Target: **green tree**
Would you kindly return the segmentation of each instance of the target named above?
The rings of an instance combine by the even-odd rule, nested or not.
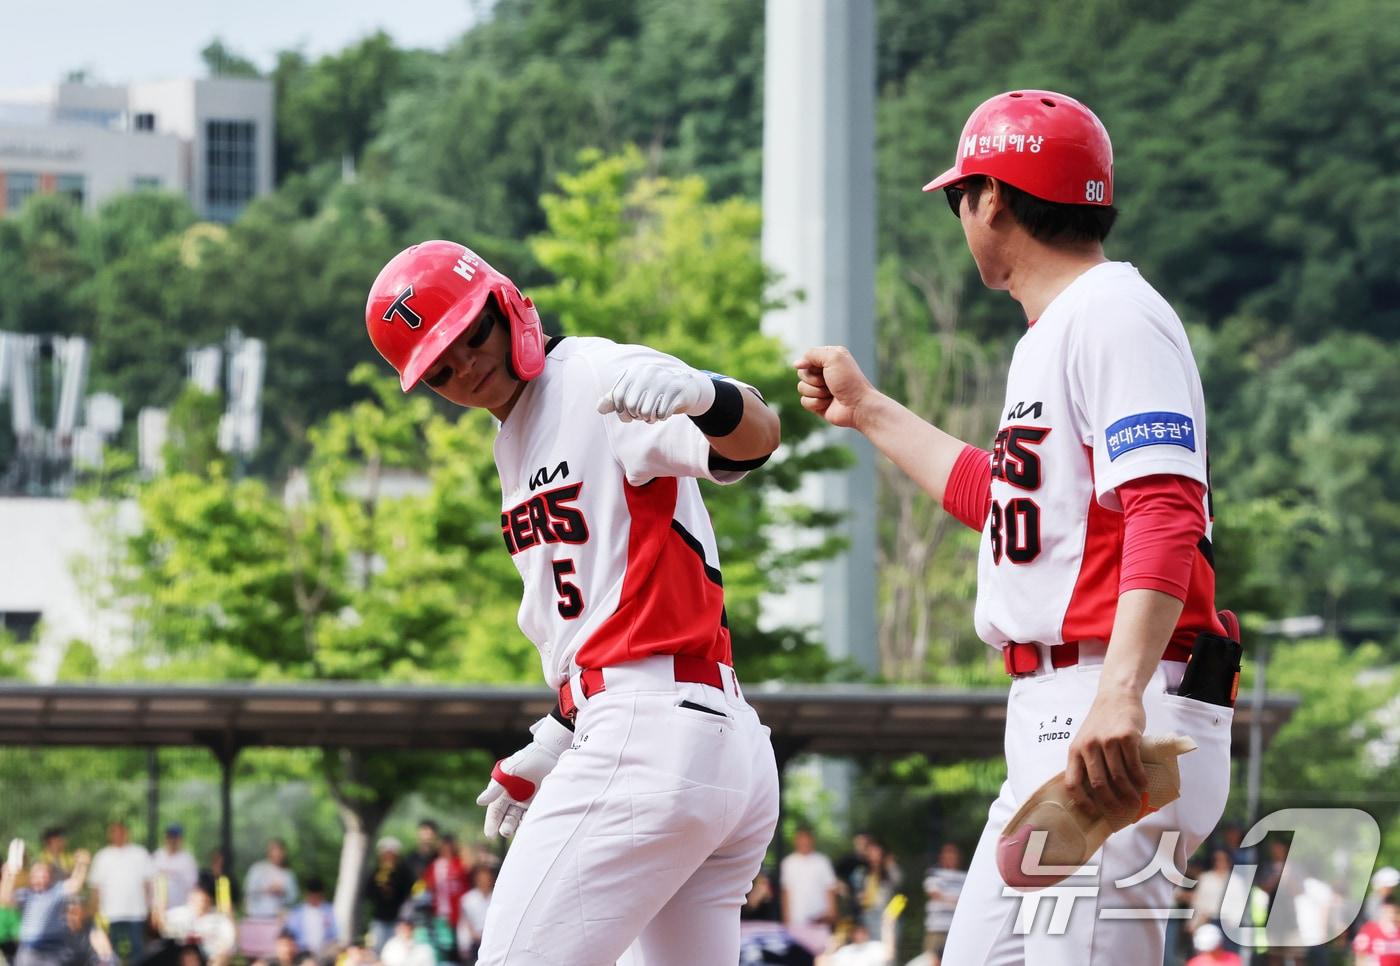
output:
[[[424,73],[421,67],[433,59],[422,52],[397,49],[388,35],[380,31],[337,53],[325,55],[313,62],[297,51],[282,52],[271,75],[277,89],[277,169],[279,178],[308,169],[323,162],[356,164],[378,128],[386,105],[395,92],[419,82]]]
[[[197,261],[191,269],[191,298],[203,316],[218,325],[219,338],[231,328],[265,342],[269,361],[262,398],[265,433],[253,467],[260,472],[281,475],[305,457],[310,426],[365,396],[364,388],[350,383],[345,376],[359,363],[378,359],[364,333],[364,298],[379,269],[399,250],[425,238],[457,236],[462,218],[461,206],[394,182],[368,181],[345,185],[324,172],[293,178],[278,193],[253,203],[233,226],[197,247]]]
[[[619,150],[628,143],[643,144],[662,166],[701,175],[721,197],[736,193],[756,195],[759,187],[762,95],[763,5],[734,0],[698,4],[680,0],[503,0],[493,5],[491,17],[468,32],[456,47],[431,66],[431,78],[394,100],[373,150],[375,170],[397,171],[434,192],[466,202],[472,218],[462,226],[472,234],[519,240],[545,227],[538,200],[571,165],[579,149]]]
[[[199,52],[210,77],[255,78],[261,76],[261,72],[252,61],[227,46],[222,39],[216,37]]]
[[[1333,638],[1273,644],[1267,674],[1269,692],[1297,695],[1302,702],[1270,744],[1263,762],[1261,814],[1283,807],[1342,805],[1359,807],[1371,813],[1385,830],[1400,818],[1400,803],[1395,802],[1391,778],[1395,764],[1393,723],[1388,734],[1383,709],[1394,702],[1398,671],[1375,644],[1349,648]],[[1254,668],[1249,662],[1240,690],[1242,704],[1252,688]],[[1236,803],[1243,803],[1243,769],[1236,769]],[[1246,627],[1246,647],[1257,646]],[[1385,848],[1393,854],[1398,843],[1389,839]]]
[[[1262,600],[1272,612],[1319,613],[1354,642],[1370,637],[1393,641],[1394,616],[1400,609],[1399,505],[1394,501],[1394,481],[1400,478],[1400,459],[1387,441],[1400,427],[1400,409],[1391,387],[1400,364],[1400,348],[1365,335],[1337,331],[1310,345],[1296,346],[1260,321],[1237,319],[1199,342],[1215,400],[1211,424],[1213,476],[1222,490],[1216,506],[1225,530],[1217,541],[1228,578],[1275,591]]]
[[[0,311],[0,328],[42,334],[91,336],[92,330],[88,260],[85,256],[90,235],[80,209],[65,197],[54,195],[32,195],[16,215],[0,223]]]

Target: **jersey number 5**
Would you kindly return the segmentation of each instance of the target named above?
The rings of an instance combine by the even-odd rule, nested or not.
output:
[[[552,561],[553,574],[555,586],[560,599],[557,604],[558,613],[567,620],[575,619],[583,612],[585,605],[580,587],[564,578],[575,573],[575,564],[570,558]]]

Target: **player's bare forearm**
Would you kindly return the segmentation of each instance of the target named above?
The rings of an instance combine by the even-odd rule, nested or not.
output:
[[[1150,678],[1160,662],[1183,609],[1183,602],[1168,594],[1148,589],[1134,589],[1123,593],[1119,599],[1110,644],[1107,650],[1099,687],[1100,693],[1113,692],[1140,698]]]
[[[895,464],[935,501],[942,502],[948,481],[958,457],[967,444],[923,419],[890,397],[877,393],[870,403],[857,411],[856,429],[866,436],[878,450]]]
[[[1065,778],[1066,790],[1079,805],[1095,806],[1106,814],[1131,807],[1147,789],[1147,776],[1140,757],[1141,740],[1146,724],[1144,691],[1165,650],[1183,607],[1182,601],[1156,590],[1134,589],[1121,594],[1096,695],[1069,748]]]
[[[746,461],[760,459],[770,456],[781,443],[781,429],[779,417],[755,392],[744,390],[740,392],[743,400],[743,415],[733,431],[723,436],[706,436],[712,449],[721,456],[734,461]]]
[[[798,391],[803,406],[837,426],[855,429],[867,437],[878,450],[893,462],[935,500],[942,501],[950,473],[966,444],[924,420],[902,405],[875,389],[862,372],[847,348],[840,345],[809,348],[795,364],[799,376]]]

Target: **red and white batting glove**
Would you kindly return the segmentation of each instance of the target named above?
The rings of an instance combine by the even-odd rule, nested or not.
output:
[[[494,766],[489,784],[476,800],[478,805],[488,806],[483,829],[489,839],[499,835],[509,839],[516,831],[541,782],[557,765],[560,755],[572,745],[573,732],[552,715],[547,715],[531,726],[533,741],[506,759],[499,760]]]
[[[715,404],[716,392],[714,382],[709,374],[688,367],[647,364],[625,370],[618,378],[613,387],[600,398],[596,411],[603,414],[615,412],[623,423],[635,420],[653,423],[681,413],[696,416],[704,414]]]

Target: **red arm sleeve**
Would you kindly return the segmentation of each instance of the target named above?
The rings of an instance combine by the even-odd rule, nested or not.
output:
[[[959,455],[946,483],[943,504],[944,509],[969,528],[980,532],[983,528],[990,509],[991,453],[968,444]]]
[[[1197,481],[1178,475],[1155,475],[1125,482],[1116,491],[1124,510],[1124,534],[1119,593],[1137,589],[1152,589],[1185,601],[1198,544],[1205,533],[1204,487]]]

